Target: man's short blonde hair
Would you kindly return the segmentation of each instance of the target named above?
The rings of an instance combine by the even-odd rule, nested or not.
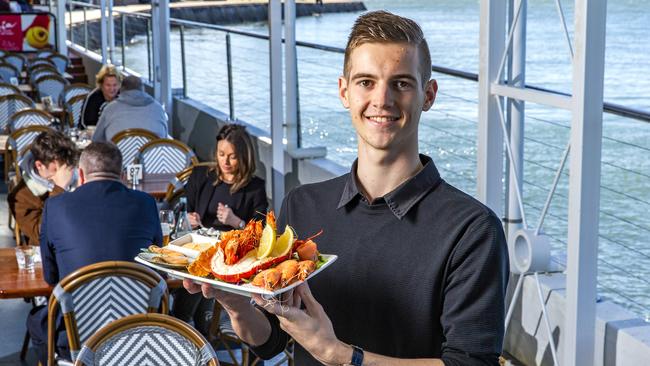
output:
[[[113,65],[104,65],[96,75],[95,78],[97,87],[100,87],[103,83],[106,77],[114,77],[117,79],[118,83],[122,83],[122,75],[120,71]]]
[[[345,51],[344,66],[344,76],[349,79],[350,67],[350,57],[353,50],[366,43],[404,43],[415,46],[418,50],[419,60],[419,68],[422,79],[423,86],[428,82],[431,76],[431,58],[428,45],[425,39],[421,28],[415,21],[381,10],[366,13],[358,17],[354,24],[349,37]]]

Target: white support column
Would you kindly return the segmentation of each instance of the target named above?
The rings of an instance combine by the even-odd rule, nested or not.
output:
[[[509,244],[514,240],[515,233],[523,227],[521,207],[518,201],[519,197],[523,198],[523,177],[524,141],[525,100],[511,100],[509,104],[510,124],[510,142],[514,160],[509,163],[508,202],[506,219],[507,237]],[[526,50],[526,36],[527,0],[513,0],[513,9],[521,9],[513,12],[518,15],[513,24],[514,29],[513,33],[511,53],[511,63],[512,67],[507,85],[520,88],[525,88]],[[522,194],[518,195],[515,190],[519,190]],[[514,253],[511,252],[511,259]]]
[[[503,135],[499,121],[499,110],[497,98],[491,95],[490,89],[492,83],[496,82],[500,58],[503,52],[505,39],[504,29],[506,22],[506,2],[498,0],[482,0],[480,4],[480,43],[479,88],[479,116],[477,156],[477,196],[479,200],[488,206],[501,218],[503,211],[502,203],[503,199]]]
[[[281,0],[270,0],[268,7],[269,38],[270,72],[271,127],[272,149],[272,192],[273,208],[278,214],[285,194],[285,164],[283,138],[284,136],[282,102],[283,93],[282,88],[282,15]]]
[[[153,41],[153,68],[154,90],[154,96],[164,107],[169,117],[169,121],[171,124],[172,112],[171,68],[170,51],[170,27],[169,0],[152,0],[152,19]]]
[[[67,46],[66,42],[67,38],[66,25],[66,0],[57,0],[56,3],[57,7],[56,8],[57,28],[58,48],[58,52],[64,55],[67,55]]]
[[[108,35],[107,33],[108,39],[108,57],[111,63],[115,65],[117,64],[114,56],[115,42],[114,18],[113,15],[113,0],[108,0],[107,7],[107,18],[106,16]]]
[[[287,138],[287,148],[289,152],[295,151],[299,146],[298,142],[300,133],[298,123],[298,87],[297,60],[295,30],[295,23],[296,11],[295,0],[286,0],[284,1],[285,59],[285,70],[286,74],[285,95],[285,119]]]
[[[107,31],[106,12],[106,0],[100,0],[100,30],[101,46],[102,64],[107,64],[108,60],[108,55],[107,51],[108,47]]]
[[[604,60],[605,48],[606,1],[575,0],[575,54],[573,62],[573,115],[570,139],[571,147],[569,189],[566,306],[566,322],[563,330],[564,344],[564,366],[594,365],[595,324],[597,285],[597,269],[601,156]]]

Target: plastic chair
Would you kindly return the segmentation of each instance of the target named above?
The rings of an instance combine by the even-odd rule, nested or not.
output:
[[[6,131],[8,126],[9,118],[17,112],[26,109],[35,108],[34,102],[29,98],[21,94],[11,94],[9,95],[0,96],[0,131]]]
[[[68,102],[72,98],[79,95],[86,95],[90,93],[93,89],[92,87],[86,84],[82,83],[74,83],[65,86],[63,92],[62,99],[63,103]]]
[[[186,145],[180,141],[169,139],[159,139],[148,142],[141,147],[136,157],[136,161],[142,164],[144,173],[149,174],[162,174],[169,173],[176,174],[192,165],[199,163],[193,151]]]
[[[215,351],[200,333],[185,323],[168,315],[154,314],[139,314],[126,317],[111,323],[101,329],[87,341],[74,365],[99,366],[137,365],[143,364],[162,365],[200,365],[219,366]]]
[[[65,86],[69,84],[64,78],[58,75],[44,75],[35,80],[34,85],[38,93],[38,95],[41,100],[46,96],[50,96],[54,105],[61,105],[60,98]]]
[[[13,132],[21,128],[25,127],[38,125],[43,126],[48,126],[54,121],[54,117],[47,112],[36,109],[26,109],[18,112],[11,116],[8,123],[9,130]]]
[[[87,94],[80,94],[82,95],[77,95],[64,102],[64,108],[66,112],[68,118],[68,122],[71,127],[79,127],[81,123],[82,109],[87,96]]]
[[[166,282],[154,271],[144,266],[134,263],[122,261],[106,261],[86,266],[68,275],[57,284],[50,297],[48,308],[48,365],[55,365],[55,337],[56,321],[59,310],[62,311],[72,359],[76,360],[82,345],[101,328],[112,321],[135,314],[160,311],[166,314],[168,310],[168,294]]]
[[[128,165],[133,163],[141,147],[151,141],[158,139],[158,136],[149,130],[133,128],[122,131],[113,136],[112,141],[118,148],[122,154],[123,159],[122,162],[122,166],[124,169]]]

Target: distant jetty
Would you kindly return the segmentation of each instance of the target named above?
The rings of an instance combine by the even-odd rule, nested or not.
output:
[[[268,1],[252,0],[224,0],[220,1],[193,1],[171,2],[170,7],[170,18],[211,24],[224,25],[263,21],[268,20]],[[115,6],[114,24],[116,46],[121,46],[122,25],[124,24],[126,32],[124,33],[127,45],[133,37],[147,33],[147,19],[137,14],[150,14],[151,4],[132,4]],[[89,49],[100,49],[100,10],[87,8],[85,12],[78,6],[72,10],[71,15],[66,14],[66,25],[72,23],[73,37],[74,42],[83,45],[87,42]],[[296,0],[296,12],[298,17],[327,13],[359,12],[367,10],[362,1],[328,0],[320,2],[313,0]],[[83,22],[87,22],[87,40],[84,39],[86,35]],[[119,13],[125,13],[134,14],[124,16],[124,21]]]

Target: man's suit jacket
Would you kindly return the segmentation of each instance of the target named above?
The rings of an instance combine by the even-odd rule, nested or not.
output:
[[[119,182],[110,180],[100,180],[84,184],[73,192],[67,192],[47,200],[43,212],[40,240],[44,277],[48,283],[55,284],[72,272],[86,265],[108,260],[119,260],[132,261],[139,251],[153,243],[160,245],[163,241],[156,203],[153,198],[146,193],[129,189]]]

